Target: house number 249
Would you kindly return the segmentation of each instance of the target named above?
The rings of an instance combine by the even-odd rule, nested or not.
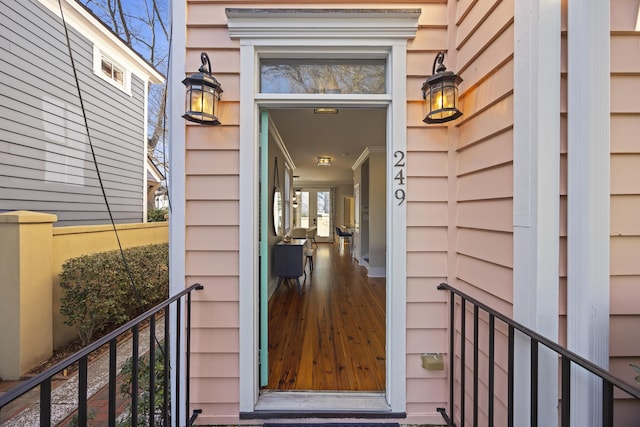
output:
[[[394,166],[394,172],[395,174],[394,179],[396,182],[396,186],[401,187],[395,189],[394,196],[398,201],[398,205],[400,205],[405,201],[406,197],[406,193],[404,188],[405,182],[405,153],[402,151],[394,151],[394,158],[395,159]]]

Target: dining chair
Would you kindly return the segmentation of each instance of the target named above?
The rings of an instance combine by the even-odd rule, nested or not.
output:
[[[350,247],[351,247],[350,240],[353,235],[353,234],[342,230],[341,228],[336,226],[335,228],[336,230],[336,234],[338,235],[339,239],[339,244],[342,248],[343,247],[345,240],[349,246]]]

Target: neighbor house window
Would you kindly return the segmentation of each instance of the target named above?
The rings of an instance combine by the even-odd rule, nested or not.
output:
[[[120,63],[111,56],[94,46],[94,73],[103,79],[108,82],[129,94],[131,89],[130,82],[130,72]]]
[[[114,81],[118,86],[124,87],[124,72],[122,68],[121,68],[111,60],[103,55],[101,58],[101,70],[103,75],[108,78]]]

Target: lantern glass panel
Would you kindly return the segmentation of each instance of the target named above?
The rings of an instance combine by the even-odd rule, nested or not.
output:
[[[213,91],[214,90],[206,86],[203,92],[202,105],[202,110],[203,114],[213,116],[214,108],[215,104],[214,100],[215,96]]]
[[[443,88],[442,83],[436,83],[431,86],[431,96],[429,106],[430,104],[430,111],[434,111],[439,110],[443,108]]]
[[[447,82],[443,88],[443,101],[442,108],[446,108],[448,109],[456,107],[456,91],[453,82]]]
[[[194,85],[189,88],[186,93],[186,108],[187,112],[191,113],[200,112],[202,109],[202,86]]]

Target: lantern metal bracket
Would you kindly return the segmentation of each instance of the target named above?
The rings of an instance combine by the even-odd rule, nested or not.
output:
[[[432,68],[432,75],[446,71],[446,67],[443,63],[445,55],[444,52],[440,51],[440,53],[439,51],[434,59],[434,62]],[[436,70],[436,65],[438,65],[438,67]]]
[[[207,73],[210,77],[212,73],[210,60],[206,52],[202,52],[201,55],[201,61],[202,65],[200,67],[198,71],[202,73]],[[205,70],[205,64],[207,68]]]

